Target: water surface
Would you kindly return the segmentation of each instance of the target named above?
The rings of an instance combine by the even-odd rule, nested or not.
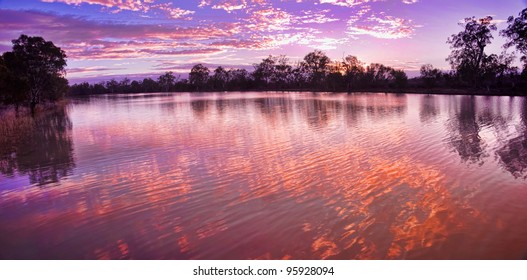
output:
[[[108,95],[73,101],[67,108],[36,120],[32,130],[18,141],[16,151],[0,160],[0,258],[17,259],[363,259],[521,259],[527,255],[527,99],[520,97],[485,97],[389,94],[362,94],[254,93],[160,94]]]

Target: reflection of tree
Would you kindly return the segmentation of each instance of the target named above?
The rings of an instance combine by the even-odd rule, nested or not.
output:
[[[23,131],[20,135],[13,147],[11,155],[6,156],[2,156],[2,165],[0,165],[0,172],[9,176],[13,175],[15,170],[22,174],[28,175],[31,184],[35,184],[44,185],[48,183],[57,182],[63,177],[68,175],[74,167],[73,146],[71,135],[71,131],[72,125],[65,108],[58,108],[43,116],[37,117],[28,131]]]
[[[420,118],[421,122],[428,122],[435,118],[439,113],[440,112],[439,107],[436,101],[436,97],[432,95],[423,95],[421,99]]]
[[[194,113],[201,119],[203,119],[209,109],[209,101],[207,100],[195,100],[191,102],[191,107]]]
[[[522,125],[521,130],[521,135],[516,137],[509,140],[501,147],[496,151],[496,153],[500,160],[500,164],[502,165],[504,169],[511,173],[516,178],[522,177],[527,179],[527,98],[524,98],[522,103],[521,114]]]
[[[287,120],[292,109],[292,104],[290,99],[282,98],[276,98],[258,98],[253,100],[256,106],[260,111],[264,117],[269,120],[271,124],[275,125],[279,119],[283,119],[287,121]]]
[[[484,156],[483,142],[479,135],[480,128],[476,120],[475,98],[472,96],[463,96],[461,100],[461,107],[455,118],[450,121],[449,129],[450,131],[450,142],[453,147],[458,153],[463,161],[469,161],[474,163],[478,162],[482,163],[482,159]]]
[[[317,129],[327,127],[331,119],[335,118],[337,114],[339,114],[342,108],[342,104],[340,101],[330,100],[324,100],[313,98],[314,99],[303,100],[299,105],[302,114],[307,118],[308,124],[312,127]]]
[[[401,117],[406,113],[407,107],[407,98],[405,94],[387,94],[385,95],[375,95],[367,96],[365,105],[367,114],[370,118],[377,120],[395,116]]]

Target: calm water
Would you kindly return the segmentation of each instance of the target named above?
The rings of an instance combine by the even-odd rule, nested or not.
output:
[[[373,94],[339,95],[315,95],[308,93],[275,94],[271,93],[111,95],[73,101],[68,108],[40,119],[31,133],[20,140],[18,151],[0,162],[0,258],[75,259],[441,259],[520,259],[527,256],[527,99],[519,97],[485,97]]]

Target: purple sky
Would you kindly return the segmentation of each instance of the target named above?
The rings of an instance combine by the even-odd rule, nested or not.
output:
[[[493,15],[499,29],[505,28],[507,16],[518,14],[527,4],[527,0],[322,0],[191,0],[179,1],[145,0],[0,0],[0,52],[11,49],[11,41],[22,33],[51,40],[68,53],[68,78],[73,82],[127,76],[131,78],[156,75],[170,70],[185,75],[194,64],[203,63],[212,68],[218,65],[247,68],[269,55],[287,55],[293,63],[302,59],[304,55],[315,49],[323,50],[333,59],[338,60],[347,55],[354,55],[366,63],[377,62],[406,70],[412,77],[422,64],[430,63],[439,68],[450,69],[445,60],[450,51],[445,39],[450,35],[460,31],[458,24],[464,17]],[[495,39],[488,52],[500,53],[504,40],[495,32]]]

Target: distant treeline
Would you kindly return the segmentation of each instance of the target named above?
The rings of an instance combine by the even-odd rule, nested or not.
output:
[[[13,50],[0,55],[0,103],[17,107],[23,105],[30,107],[33,113],[37,104],[61,99],[66,91],[73,95],[112,93],[164,92],[175,91],[223,91],[266,90],[350,91],[401,91],[411,89],[436,88],[443,89],[466,89],[481,92],[493,92],[523,94],[527,94],[527,9],[523,9],[517,17],[509,17],[507,27],[498,33],[507,39],[501,54],[486,54],[485,48],[493,39],[492,31],[498,30],[491,16],[479,19],[472,17],[459,24],[463,29],[446,40],[452,52],[446,59],[451,65],[452,71],[442,71],[428,64],[421,67],[421,76],[409,80],[404,71],[376,63],[367,65],[354,56],[348,56],[340,60],[331,60],[324,52],[316,50],[307,54],[301,62],[293,63],[285,56],[270,56],[255,64],[252,72],[242,69],[226,69],[220,66],[212,71],[202,64],[193,65],[187,79],[181,79],[172,72],[167,72],[155,80],[148,78],[136,82],[126,78],[120,81],[112,80],[95,84],[81,83],[69,87],[65,77],[66,53],[52,43],[40,37],[31,37],[24,35],[13,41]],[[521,70],[513,66],[517,53],[507,51],[512,47],[515,48],[524,64]]]
[[[462,89],[470,89],[474,87],[455,71],[442,71],[429,64],[421,66],[420,77],[409,79],[404,71],[377,63],[373,63],[366,66],[353,56],[349,56],[340,62],[332,62],[322,51],[317,51],[307,54],[305,60],[293,66],[288,63],[288,59],[284,56],[270,56],[254,66],[254,70],[250,72],[244,69],[226,69],[220,66],[212,71],[201,64],[194,65],[186,80],[171,72],[167,72],[156,79],[148,78],[130,81],[127,77],[119,81],[113,79],[109,81],[91,84],[86,82],[72,85],[69,94],[76,95],[103,94],[108,93],[174,92],[183,91],[236,91],[259,90],[295,90],[348,92],[359,91],[401,91],[407,89],[455,88]],[[490,91],[499,89],[514,90],[525,89],[527,78],[511,67],[506,67],[506,71],[495,73],[484,72],[486,79],[477,88]],[[488,68],[492,71],[497,68]]]
[[[436,88],[447,89],[470,89],[480,92],[527,93],[527,9],[523,9],[516,18],[512,16],[508,18],[508,27],[499,33],[507,39],[501,54],[485,54],[485,48],[493,39],[492,31],[496,31],[497,27],[491,16],[479,19],[472,17],[459,24],[463,30],[449,37],[447,41],[451,49],[451,53],[446,59],[451,65],[452,71],[442,71],[429,64],[423,65],[420,70],[420,76],[409,80],[405,72],[379,63],[363,64],[356,56],[348,56],[340,60],[331,60],[324,52],[316,50],[306,55],[302,61],[292,64],[286,56],[270,56],[255,64],[252,72],[242,69],[226,69],[220,66],[212,71],[201,64],[193,65],[187,79],[181,79],[172,72],[166,72],[156,80],[149,78],[138,81],[131,81],[126,78],[120,81],[112,80],[95,84],[82,83],[70,86],[70,93],[76,95],[110,93],[123,93],[189,91],[281,90],[352,91],[377,90],[392,90]],[[522,55],[521,60],[524,64],[522,71],[512,65],[517,55],[506,51],[513,46]]]
[[[270,56],[264,59],[259,63],[254,65],[254,70],[250,72],[244,69],[226,69],[220,66],[212,71],[202,64],[194,65],[188,75],[188,79],[181,79],[172,72],[167,72],[155,80],[150,78],[137,81],[132,81],[126,78],[120,81],[113,80],[94,84],[82,83],[71,86],[70,93],[75,94],[126,93],[184,91],[281,90],[325,90],[332,91],[353,90],[369,88],[404,88],[409,80],[403,70],[397,70],[381,64],[372,64],[365,67],[355,56],[348,56],[340,63],[332,62],[324,52],[317,50],[306,55],[302,62],[291,65],[288,58],[284,56]]]

